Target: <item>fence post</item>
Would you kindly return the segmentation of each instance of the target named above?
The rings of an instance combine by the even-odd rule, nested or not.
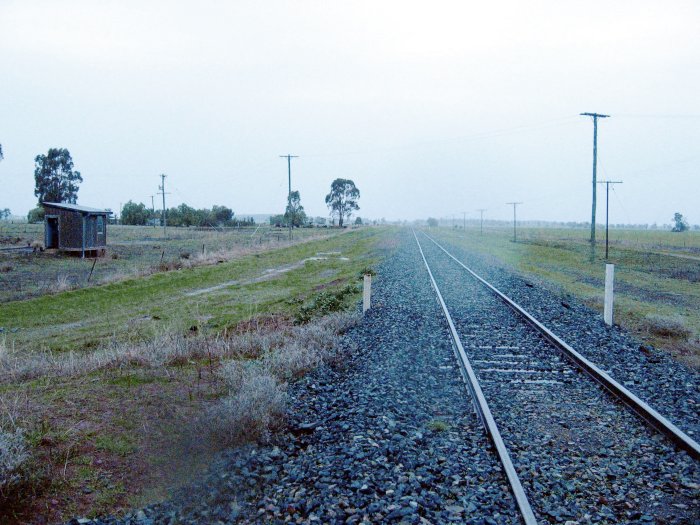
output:
[[[371,274],[365,274],[363,284],[363,315],[371,306]]]
[[[89,283],[94,270],[97,261],[97,257],[95,257],[93,261],[93,262],[87,281]]]
[[[604,313],[604,320],[607,325],[612,326],[613,322],[613,310],[614,288],[614,264],[606,264],[605,283]]]

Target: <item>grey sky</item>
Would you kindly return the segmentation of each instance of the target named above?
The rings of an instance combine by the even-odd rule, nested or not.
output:
[[[84,179],[78,196],[81,204],[115,208],[130,199],[149,204],[162,172],[168,174],[169,204],[228,205],[237,213],[281,212],[286,198],[286,163],[278,154],[300,154],[293,164],[293,189],[299,190],[308,214],[327,216],[323,199],[334,177],[352,178],[362,192],[360,216],[388,219],[459,215],[477,216],[476,208],[488,208],[487,217],[507,219],[512,214],[505,201],[524,201],[519,218],[585,221],[590,218],[591,122],[577,113],[595,111],[613,115],[600,124],[600,178],[623,179],[611,202],[612,222],[669,222],[675,210],[700,224],[700,30],[700,2],[635,0],[444,2],[371,1],[365,2],[67,1],[0,1],[0,140],[6,157],[0,164],[0,205],[20,214],[34,206],[33,158],[51,147],[67,147]]]

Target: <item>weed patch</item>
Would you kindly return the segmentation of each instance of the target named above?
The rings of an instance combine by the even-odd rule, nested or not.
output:
[[[435,419],[428,422],[427,427],[431,430],[435,432],[443,432],[449,430],[450,425],[444,421],[437,419]]]
[[[349,285],[335,290],[325,290],[317,294],[307,303],[300,306],[295,317],[295,323],[300,324],[307,323],[316,317],[321,317],[333,313],[341,311],[347,308],[348,298],[354,296],[361,291],[356,285]]]
[[[137,450],[133,440],[123,435],[100,435],[96,437],[94,444],[97,450],[114,454],[124,457],[132,454]]]

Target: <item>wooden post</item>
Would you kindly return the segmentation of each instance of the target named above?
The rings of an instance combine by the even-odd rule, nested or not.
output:
[[[363,291],[363,315],[371,306],[371,274],[364,274]]]
[[[89,284],[92,275],[95,268],[96,262],[97,262],[97,258],[96,257],[93,261],[93,262],[87,281]]]
[[[613,318],[614,278],[614,264],[606,264],[605,285],[604,312],[604,320],[607,325],[612,326],[613,322]]]

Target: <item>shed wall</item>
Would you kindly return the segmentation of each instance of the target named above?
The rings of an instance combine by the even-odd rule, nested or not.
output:
[[[92,214],[83,216],[84,213],[45,206],[46,216],[58,216],[58,231],[59,239],[58,248],[61,250],[83,250],[83,219],[85,222],[85,250],[101,249],[106,247],[106,241],[107,237],[106,230],[107,225],[106,214]],[[97,218],[102,216],[103,224],[103,235],[98,234]]]

